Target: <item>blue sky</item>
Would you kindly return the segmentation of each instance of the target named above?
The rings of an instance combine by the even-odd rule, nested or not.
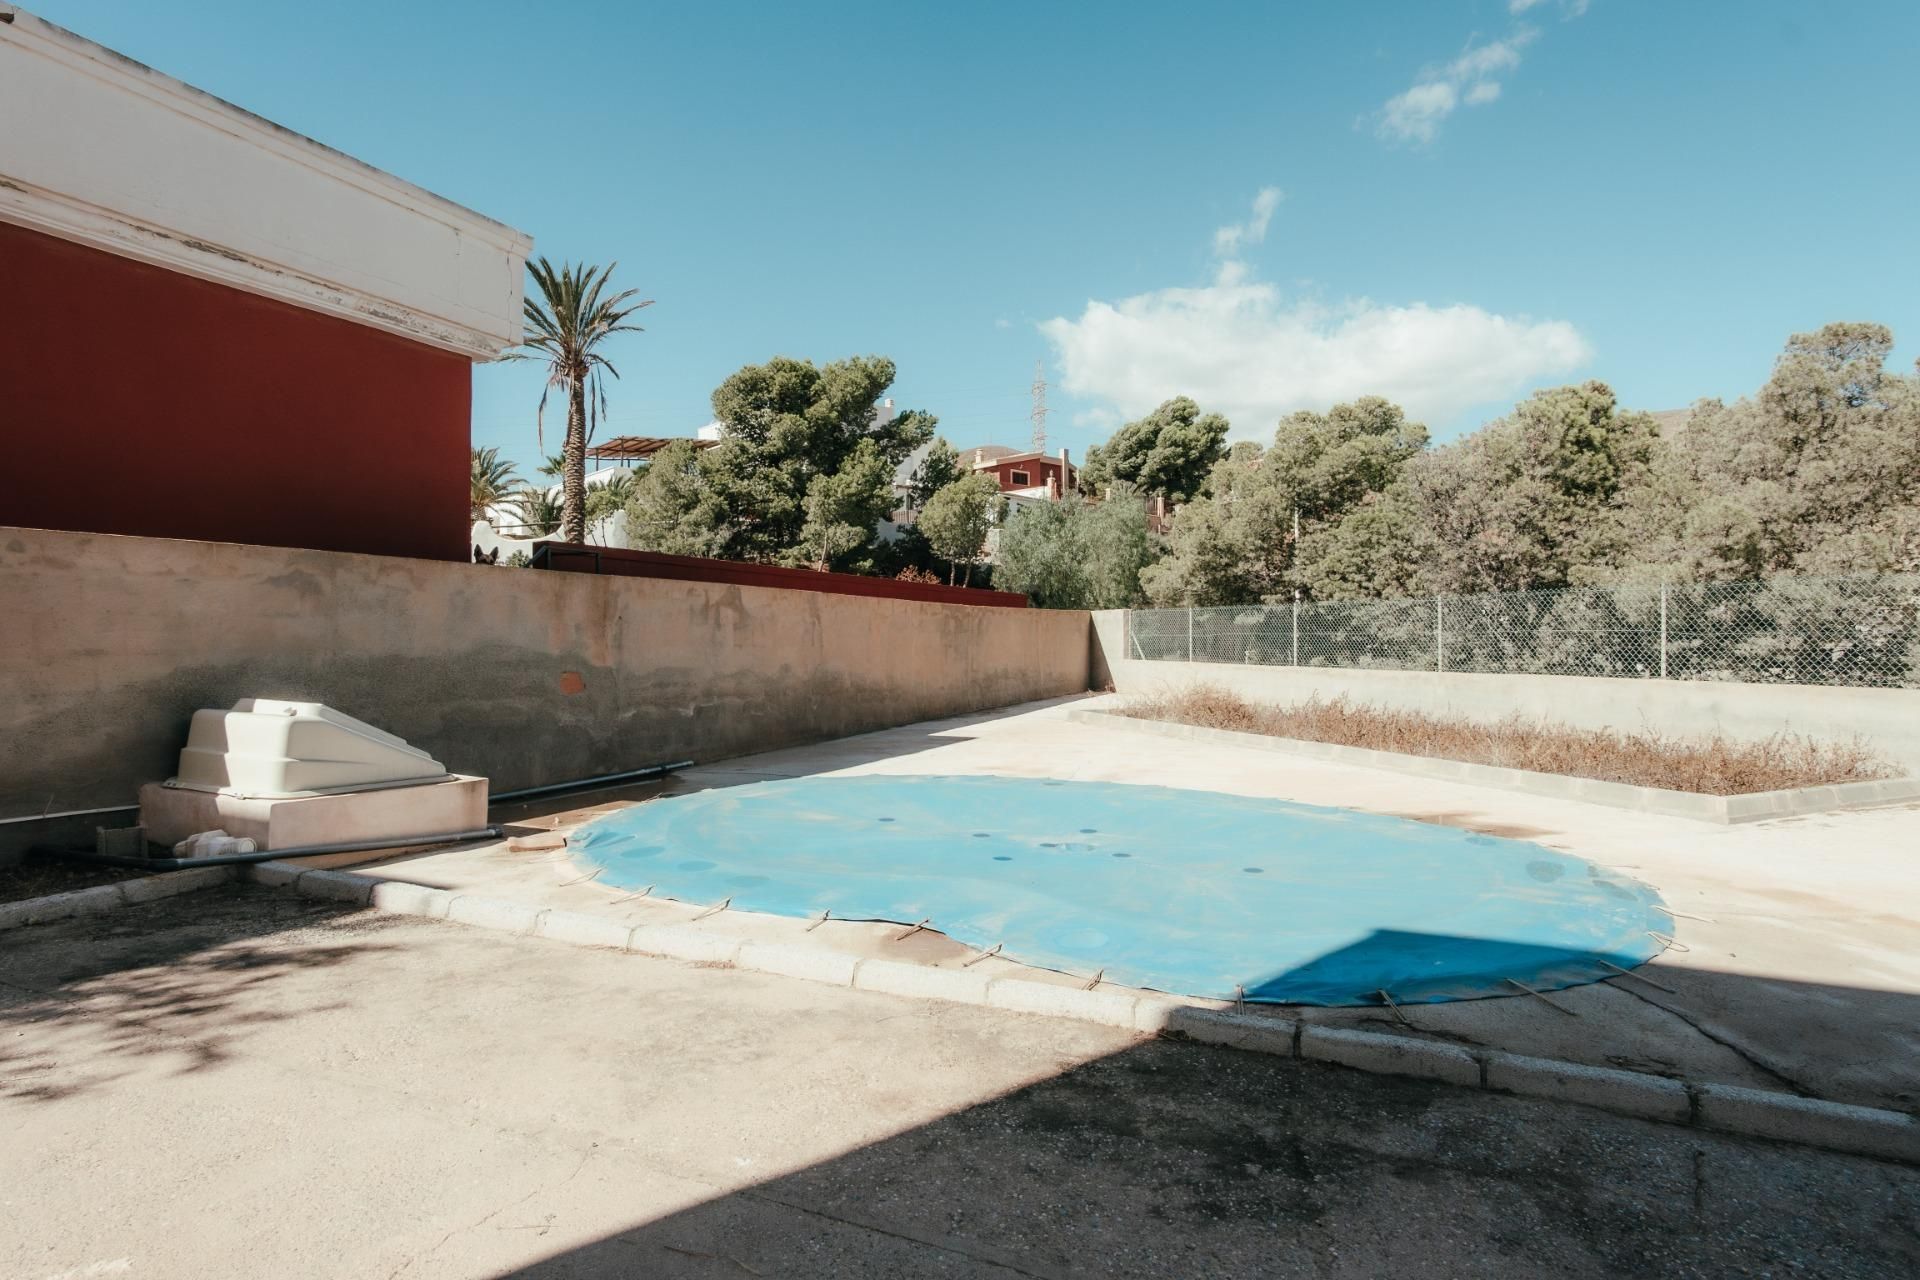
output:
[[[1035,359],[1053,385],[1051,439],[1081,453],[1119,421],[1179,392],[1230,412],[1237,437],[1265,439],[1281,411],[1378,390],[1401,399],[1443,439],[1474,427],[1535,387],[1600,376],[1630,405],[1661,409],[1756,387],[1788,333],[1844,318],[1893,326],[1903,367],[1920,351],[1920,258],[1912,236],[1920,184],[1909,135],[1920,114],[1920,4],[1617,0],[1463,0],[1355,5],[693,4],[200,0],[27,0],[47,18],[528,232],[548,257],[620,261],[618,278],[655,300],[643,334],[617,340],[612,431],[683,435],[708,419],[710,390],[734,368],[782,353],[820,360],[877,352],[899,362],[898,401],[937,413],[955,444],[1024,440]],[[476,369],[474,437],[530,465],[539,375],[527,365]]]

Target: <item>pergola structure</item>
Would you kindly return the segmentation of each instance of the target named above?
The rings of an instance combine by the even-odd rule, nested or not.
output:
[[[652,457],[669,446],[683,441],[692,444],[696,450],[715,447],[719,440],[694,437],[618,436],[588,448],[585,455],[589,460],[625,462],[629,464]]]

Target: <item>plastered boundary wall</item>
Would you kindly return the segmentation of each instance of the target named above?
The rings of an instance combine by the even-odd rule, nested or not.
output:
[[[138,784],[171,775],[192,711],[252,696],[323,701],[422,747],[454,771],[488,776],[496,792],[689,758],[700,762],[1086,690],[1089,650],[1086,612],[949,605],[704,583],[544,572],[367,555],[0,527],[0,818],[132,803]],[[0,825],[0,841],[40,823]]]
[[[1912,775],[1920,776],[1920,690],[1468,673],[1375,670],[1139,660],[1125,657],[1124,611],[1106,610],[1093,613],[1091,675],[1094,686],[1124,693],[1146,693],[1200,684],[1222,687],[1257,701],[1286,705],[1317,696],[1480,720],[1496,720],[1514,714],[1576,727],[1636,731],[1650,728],[1675,735],[1702,736],[1718,732],[1735,739],[1754,739],[1784,732],[1831,740],[1865,739],[1884,759]]]

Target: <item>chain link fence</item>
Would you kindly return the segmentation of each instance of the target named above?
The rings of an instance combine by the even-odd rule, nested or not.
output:
[[[1321,601],[1224,607],[1127,611],[1127,655],[1137,659],[1334,667],[1920,688],[1920,575],[1888,575],[1562,589],[1377,601]]]

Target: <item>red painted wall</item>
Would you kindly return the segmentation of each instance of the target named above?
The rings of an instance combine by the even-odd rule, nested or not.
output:
[[[0,524],[466,560],[471,372],[467,359],[365,327],[0,222]]]

